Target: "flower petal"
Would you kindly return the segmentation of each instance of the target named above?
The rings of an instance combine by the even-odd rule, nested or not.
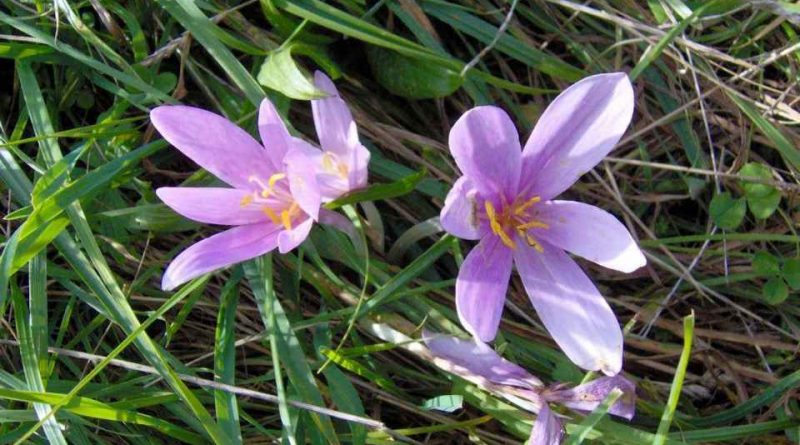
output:
[[[614,388],[618,388],[624,393],[610,409],[609,413],[629,420],[634,417],[636,397],[635,390],[635,384],[619,374],[611,377],[602,377],[570,389],[555,392],[550,400],[557,401],[570,408],[580,411],[590,412],[597,408]]]
[[[548,201],[537,207],[537,218],[548,224],[549,228],[535,230],[536,236],[541,238],[552,244],[605,267],[629,273],[645,265],[647,260],[625,226],[611,214],[597,207],[583,203],[571,201]]]
[[[209,272],[256,257],[275,249],[280,228],[270,223],[238,226],[217,234],[196,243],[182,252],[171,262],[163,276],[162,285],[162,290],[171,290],[188,281]]]
[[[320,99],[312,100],[312,111],[318,138],[323,150],[332,152],[340,156],[347,157],[356,146],[360,145],[358,138],[357,128],[350,111],[345,102],[340,96],[335,86],[329,77],[320,71],[315,71],[315,86],[330,96]]]
[[[634,107],[633,89],[625,72],[590,76],[569,87],[553,101],[540,118],[527,142],[522,156],[524,172],[520,189],[541,196],[543,200],[551,199],[566,190],[582,175],[599,163],[615,146],[629,125]]]
[[[266,98],[261,101],[258,118],[258,129],[262,143],[266,150],[266,153],[276,171],[282,171],[284,157],[289,150],[291,144],[292,138],[283,120],[274,105],[269,99]]]
[[[368,179],[368,165],[371,158],[371,154],[367,148],[359,143],[354,146],[346,161],[349,185],[348,190],[349,191],[360,189],[366,187]]]
[[[541,381],[521,367],[503,358],[489,346],[474,338],[468,340],[446,335],[423,331],[423,340],[435,355],[445,359],[456,365],[466,369],[474,374],[485,378],[493,383],[533,389],[544,385]]]
[[[494,339],[499,325],[503,309],[511,271],[512,259],[511,251],[496,236],[486,236],[470,252],[463,263],[457,277],[455,290],[456,296],[456,308],[461,323],[466,330],[483,342],[488,342]]]
[[[294,141],[291,148],[284,158],[291,194],[302,210],[314,220],[318,218],[322,198],[317,180],[317,173],[312,161],[305,153],[298,141]],[[320,151],[308,146],[312,152],[318,152]],[[309,145],[303,142],[302,144]]]
[[[487,199],[492,199],[503,194],[509,201],[515,198],[520,176],[520,163],[521,151],[518,133],[507,113],[498,107],[490,106],[478,106],[464,113],[453,126],[449,135],[449,148],[460,170],[473,181],[475,185]]]
[[[150,114],[151,121],[162,136],[185,155],[223,181],[236,188],[254,190],[254,184],[250,183],[249,178],[254,175],[269,177],[275,170],[264,148],[246,132],[222,116],[199,108],[174,105],[165,105],[153,109]]]
[[[308,236],[313,225],[314,221],[310,217],[290,230],[289,231],[285,230],[281,231],[278,236],[278,246],[280,254],[284,254],[292,250],[304,241]]]
[[[473,182],[466,176],[462,176],[454,184],[447,196],[439,218],[444,229],[455,236],[463,239],[474,240],[480,239],[487,232],[486,223],[481,220],[479,211],[482,207],[479,202],[478,192]]]
[[[591,281],[580,268],[564,251],[541,240],[542,253],[521,243],[514,253],[514,261],[528,295],[541,320],[555,341],[575,364],[587,370],[599,370],[608,375],[615,375],[620,371],[622,363],[622,333],[614,313]]]
[[[201,188],[187,187],[163,187],[156,190],[158,197],[169,207],[186,218],[206,224],[241,225],[258,223],[266,220],[265,214],[256,206],[247,206],[243,205],[248,196],[253,196],[248,192],[240,189],[205,187]]]
[[[564,434],[561,423],[545,403],[539,412],[535,421],[528,444],[529,445],[559,445]]]

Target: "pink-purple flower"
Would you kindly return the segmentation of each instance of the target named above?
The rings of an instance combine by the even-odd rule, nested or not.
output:
[[[360,142],[356,125],[348,106],[339,94],[334,84],[324,73],[317,71],[315,75],[315,86],[329,96],[311,101],[314,122],[321,149],[302,142],[296,146],[305,156],[305,163],[309,158],[316,167],[316,178],[323,202],[329,202],[348,192],[365,187],[367,183],[367,168],[371,154]]]
[[[609,408],[608,413],[629,420],[635,415],[635,384],[618,374],[611,377],[601,377],[587,383],[570,388],[560,385],[546,387],[540,380],[518,365],[503,358],[487,345],[476,339],[466,340],[451,336],[424,332],[423,340],[435,357],[434,363],[439,366],[498,395],[527,410],[538,414],[528,443],[532,445],[559,445],[563,436],[561,422],[551,410],[548,403],[558,403],[579,412],[590,412],[597,408],[615,388],[622,392],[622,396]]]
[[[554,199],[603,159],[619,140],[630,123],[634,105],[632,86],[624,72],[587,77],[565,90],[544,112],[522,150],[517,132],[509,116],[500,108],[489,106],[476,107],[464,114],[452,128],[449,139],[450,149],[463,175],[448,194],[441,216],[441,223],[448,232],[460,238],[480,241],[464,261],[456,281],[456,305],[461,324],[474,336],[487,343],[495,337],[500,321],[513,263],[540,319],[567,356],[580,367],[613,375],[620,371],[622,363],[622,333],[613,312],[592,282],[565,250],[606,267],[629,273],[647,263],[644,256],[624,225],[604,210],[578,202]]]

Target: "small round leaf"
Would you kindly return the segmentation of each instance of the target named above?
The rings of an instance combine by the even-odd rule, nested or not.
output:
[[[728,191],[713,197],[709,206],[709,214],[716,225],[721,228],[727,230],[734,230],[741,224],[745,215],[747,208],[745,200],[741,198],[733,198]]]
[[[766,282],[762,290],[762,295],[766,303],[773,305],[777,305],[783,303],[788,298],[789,290],[785,282],[781,278],[773,277]]]
[[[779,260],[773,255],[765,251],[762,251],[755,254],[752,261],[753,270],[760,275],[765,276],[777,276],[780,272],[780,267]]]
[[[785,261],[782,270],[782,274],[783,278],[790,287],[794,290],[800,290],[800,258],[794,258]]]

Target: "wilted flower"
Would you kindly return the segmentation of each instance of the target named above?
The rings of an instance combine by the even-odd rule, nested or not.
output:
[[[163,187],[155,192],[171,208],[185,217],[203,223],[236,226],[200,241],[186,249],[171,262],[163,276],[162,288],[168,290],[205,273],[264,254],[278,248],[281,254],[292,250],[308,236],[314,221],[323,216],[320,208],[321,198],[313,167],[295,147],[299,139],[291,137],[273,105],[266,98],[259,108],[258,127],[263,146],[242,129],[223,117],[208,111],[188,106],[159,106],[150,113],[152,123],[164,138],[186,155],[232,188],[204,187]]]
[[[499,325],[513,262],[516,266],[529,297],[544,325],[569,358],[582,368],[614,375],[620,371],[622,362],[622,333],[612,310],[591,281],[565,250],[609,268],[630,272],[644,265],[647,261],[627,230],[614,216],[594,206],[572,201],[553,200],[600,161],[617,143],[630,122],[634,104],[632,87],[624,72],[587,77],[566,90],[545,110],[522,151],[514,124],[503,110],[490,106],[476,107],[464,114],[452,128],[449,139],[450,149],[463,175],[448,194],[441,216],[441,223],[447,231],[461,238],[480,241],[463,263],[456,282],[456,304],[460,321],[470,333],[485,342],[494,339]]]
[[[563,431],[560,420],[550,409],[548,403],[559,403],[576,411],[590,412],[598,407],[603,400],[616,388],[622,392],[622,396],[609,408],[608,413],[629,420],[635,415],[635,385],[620,375],[600,378],[572,388],[566,388],[562,385],[547,387],[537,378],[519,366],[503,358],[487,345],[477,339],[465,340],[456,337],[423,332],[423,340],[436,358],[435,364],[476,384],[493,393],[503,397],[527,410],[538,414],[533,427],[529,444],[534,445],[558,445],[563,437]]]
[[[324,73],[317,71],[315,75],[315,86],[329,95],[320,99],[312,100],[312,109],[315,126],[321,149],[319,149],[301,141],[297,146],[307,158],[311,160],[316,167],[316,176],[323,202],[331,201],[346,193],[366,186],[370,153],[360,142],[355,122],[347,105],[340,96],[334,84]]]

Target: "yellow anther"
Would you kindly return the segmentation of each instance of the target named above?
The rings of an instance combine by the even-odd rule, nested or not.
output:
[[[539,228],[548,229],[549,225],[540,221],[538,221],[534,220],[517,226],[515,227],[519,230],[526,230],[534,228]]]
[[[325,171],[329,173],[335,173],[337,164],[338,164],[338,160],[335,154],[325,151],[322,156],[322,166]]]
[[[288,210],[283,210],[280,215],[282,224],[287,231],[292,230],[292,225],[290,211]]]
[[[272,190],[277,182],[285,178],[287,174],[281,173],[277,173],[272,175],[271,175],[268,181],[268,187],[271,191]]]
[[[254,198],[252,195],[248,194],[243,197],[240,202],[240,207],[244,208],[251,204],[253,202]]]
[[[534,248],[537,252],[541,253],[545,252],[542,246],[535,238],[530,235],[526,235],[526,240],[529,245],[530,246]]]
[[[348,166],[341,162],[338,166],[338,172],[340,177],[344,179],[344,178],[348,178],[349,170]]]
[[[485,200],[485,206],[486,212],[489,219],[490,225],[492,232],[496,234],[501,240],[503,244],[512,249],[516,249],[516,245],[512,240],[505,231],[497,217],[495,209],[492,203],[488,200]]]
[[[273,223],[277,225],[281,223],[281,220],[275,212],[271,208],[267,207],[263,207],[262,210],[270,219]]]
[[[541,197],[537,196],[535,196],[529,199],[521,205],[516,207],[514,211],[515,215],[521,215],[529,208],[535,204],[541,201]]]

